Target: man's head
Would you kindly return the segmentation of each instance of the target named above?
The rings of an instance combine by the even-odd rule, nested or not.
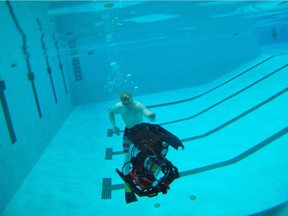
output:
[[[126,106],[132,104],[133,100],[133,99],[132,95],[128,92],[123,92],[125,93],[121,94],[120,99],[123,105]]]

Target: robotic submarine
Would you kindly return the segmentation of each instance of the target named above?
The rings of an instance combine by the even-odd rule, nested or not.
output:
[[[159,125],[155,124],[143,123],[134,126],[125,133],[127,137],[132,143],[130,149],[131,158],[129,162],[125,163],[122,168],[122,172],[118,169],[115,170],[132,191],[141,197],[144,196],[152,197],[156,196],[161,192],[165,195],[169,189],[169,185],[176,179],[179,178],[179,174],[178,170],[166,157],[170,145],[177,150],[180,146],[184,150],[184,146],[179,139],[179,138],[174,135]]]

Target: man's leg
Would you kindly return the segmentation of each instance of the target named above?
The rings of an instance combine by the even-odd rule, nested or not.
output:
[[[129,154],[129,150],[131,143],[131,142],[124,134],[123,139],[123,143],[124,159],[124,165],[128,162],[130,161],[131,157],[130,152]],[[130,170],[129,165],[125,166],[124,166],[122,171],[124,175],[130,174],[128,173],[132,170]],[[130,192],[131,192],[131,191],[128,185],[126,183],[125,187],[125,191]]]
[[[124,134],[123,139],[123,150],[125,154],[124,157],[124,165],[129,162],[130,162],[131,156],[130,152],[129,151],[129,147],[130,149],[131,141],[125,136],[125,132]],[[127,205],[129,203],[138,201],[136,196],[133,191],[132,191],[127,183],[125,183],[125,197]],[[131,169],[128,163],[123,169],[122,171],[124,175],[128,175],[131,170]]]

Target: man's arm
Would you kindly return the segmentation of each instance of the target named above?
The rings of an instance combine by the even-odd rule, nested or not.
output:
[[[156,113],[152,112],[146,108],[146,106],[140,103],[138,103],[139,110],[140,108],[141,110],[145,117],[146,117],[152,122],[154,122],[156,118]]]
[[[115,118],[115,114],[119,113],[117,111],[117,106],[115,105],[114,107],[110,108],[108,112],[109,114],[109,119],[113,128],[113,130],[116,135],[120,135],[120,129],[117,127]]]

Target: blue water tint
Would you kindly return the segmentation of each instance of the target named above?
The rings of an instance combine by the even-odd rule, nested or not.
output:
[[[218,2],[178,2],[174,1],[160,2],[124,2],[116,2],[108,7],[103,3],[92,3],[69,5],[58,7],[56,3],[49,13],[59,18],[59,25],[62,33],[71,32],[65,39],[77,38],[77,48],[84,53],[81,57],[82,67],[86,77],[85,87],[79,86],[75,98],[77,104],[88,103],[92,101],[112,99],[117,98],[121,92],[128,90],[137,95],[172,90],[205,84],[226,73],[237,66],[259,54],[259,45],[282,42],[287,38],[287,31],[286,27],[287,19],[285,12],[287,8],[286,3],[276,2]],[[110,65],[115,62],[119,65],[117,70]],[[88,50],[93,51],[93,55],[85,56]],[[99,88],[93,88],[96,84]]]
[[[1,26],[0,79],[0,213],[4,216],[124,215],[197,215],[201,216],[252,215],[288,215],[287,155],[288,89],[288,1],[125,1],[0,1]],[[114,135],[106,111],[117,102],[121,92],[131,92],[135,100],[143,102],[149,109],[157,114],[156,122],[178,137],[185,146],[184,150],[169,148],[167,157],[179,170],[180,178],[173,181],[167,194],[160,194],[152,198],[137,196],[138,201],[127,205],[124,196],[124,182],[114,170],[123,166],[122,137]],[[123,132],[125,125],[117,115],[117,124]]]

